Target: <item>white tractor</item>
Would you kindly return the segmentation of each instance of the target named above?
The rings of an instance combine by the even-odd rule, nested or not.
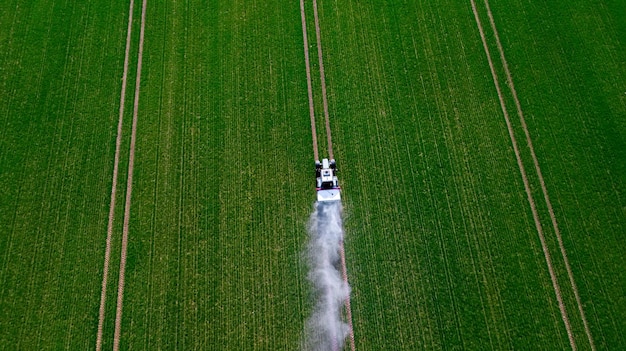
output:
[[[335,160],[322,159],[322,162],[317,161],[315,162],[316,170],[316,180],[317,200],[322,202],[325,201],[337,201],[341,200],[340,193],[340,188],[338,183],[338,179],[336,175],[337,169]]]

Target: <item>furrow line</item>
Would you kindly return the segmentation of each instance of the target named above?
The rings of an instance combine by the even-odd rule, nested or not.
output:
[[[306,22],[304,4],[304,0],[300,0],[301,19],[303,36],[303,41],[305,61],[308,93],[309,109],[311,124],[311,128],[313,144],[314,157],[315,161],[319,161],[319,156],[317,138],[315,120],[314,104],[313,99],[312,87],[310,63],[309,53],[309,49],[306,26]]]
[[[355,349],[355,340],[353,328],[351,307],[350,296],[349,293],[345,300],[346,306],[346,317],[348,322],[349,328],[350,346],[352,351],[356,350]],[[345,256],[345,252],[343,242],[343,238],[340,243],[340,254],[342,270],[342,276],[345,283],[348,284],[347,268],[346,263]]]
[[[101,293],[96,345],[96,351],[101,351],[105,315],[106,299],[111,248],[114,219],[119,164],[123,125],[123,119],[128,71],[129,58],[131,39],[134,0],[130,0],[125,53],[120,102],[117,132],[113,172],[109,214],[108,219],[107,233]]]
[[[319,66],[321,85],[323,105],[326,131],[329,157],[331,160],[334,159],[330,124],[327,96],[325,77],[322,52],[321,33],[319,22],[318,10],[317,5],[317,0],[313,0],[314,19],[316,32],[316,41],[317,45]]]
[[[522,161],[521,156],[510,119],[503,96],[498,79],[490,53],[484,32],[474,0],[470,0],[475,19],[489,65],[492,76],[499,100],[505,119],[507,127],[523,182],[526,193],[542,248],[553,287],[557,300],[559,308],[566,330],[571,348],[575,351],[577,349],[573,335],[571,326],[563,300],[560,287],[552,264],[552,260],[549,252],[534,200],[531,191],[527,175]]]
[[[145,23],[147,0],[143,0],[142,9],[140,34],[139,45],[134,102],[133,119],[131,133],[126,196],[121,253],[116,315],[113,351],[118,351],[119,347],[121,332],[121,326],[123,307],[123,300],[128,239],[133,177],[137,125],[142,62],[145,31]]]
[[[503,49],[488,0],[484,0],[491,27],[494,33],[496,43],[505,72],[508,86],[510,87],[525,137],[541,187],[558,243],[568,276],[571,287],[574,293],[580,316],[582,320],[588,341],[592,350],[596,350],[595,344],[591,334],[578,291],[566,251],[551,202],[548,194],[547,189],[533,145],[520,103]]]

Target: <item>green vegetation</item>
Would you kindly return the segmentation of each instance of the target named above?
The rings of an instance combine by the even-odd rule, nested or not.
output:
[[[148,15],[136,165],[137,181],[134,188],[131,242],[126,288],[122,348],[207,349],[243,350],[248,349],[297,349],[304,322],[307,295],[302,286],[306,275],[300,262],[306,236],[305,225],[314,195],[312,191],[310,138],[298,3],[246,5],[242,2],[207,6],[198,1],[165,5],[152,3]]]
[[[353,313],[359,349],[483,348],[565,349],[569,346],[500,107],[469,2],[462,6],[457,3],[382,5],[354,1],[340,4],[326,2],[323,8],[324,38],[331,105],[335,112],[334,137],[338,158],[350,163],[343,171],[344,194],[349,212],[347,254],[354,292]],[[623,51],[614,28],[619,20],[600,4],[565,6],[567,14],[506,2],[493,9],[523,106],[569,255],[596,345],[604,349],[624,346],[622,314],[626,305],[619,291],[625,283],[622,260],[624,246],[619,240],[624,227],[624,94],[619,87],[625,71],[617,67],[623,60]],[[579,348],[589,348],[549,218],[527,148],[522,152],[552,256]],[[524,140],[510,92],[505,96],[520,143]],[[492,35],[487,32],[500,79],[504,85],[505,76]],[[575,78],[595,66],[591,86]],[[552,46],[566,57],[550,56],[541,46]],[[479,1],[482,22],[490,32],[484,4]],[[583,23],[560,21],[560,16],[577,19]],[[572,60],[568,51],[578,49],[578,60]],[[541,23],[527,23],[537,18],[541,12]]]
[[[339,164],[346,217],[346,250],[357,350],[471,349],[569,349],[569,344],[470,3],[348,1],[319,3],[335,156]],[[124,305],[121,349],[179,349],[268,350],[297,349],[311,304],[302,256],[306,239],[305,227],[313,200],[312,158],[299,2],[190,2],[148,2]],[[81,5],[44,1],[35,5],[12,0],[0,5],[0,220],[0,349],[91,349],[95,344],[128,11],[128,3],[94,0]],[[495,2],[491,5],[597,349],[625,349],[626,281],[624,234],[626,223],[626,115],[624,9],[618,4],[579,0],[535,3]],[[136,1],[123,142],[103,349],[112,348],[117,281],[141,3]],[[528,149],[521,149],[579,349],[589,348]],[[518,140],[523,146],[523,135],[483,3],[477,2]],[[326,153],[312,6],[306,5],[321,155]]]
[[[30,2],[8,1],[1,4],[0,72],[0,220],[0,348],[8,350],[88,349],[94,346],[111,180],[112,166],[125,35],[125,6],[106,1],[79,4],[50,1]]]
[[[574,1],[566,3],[546,3],[541,12],[529,7],[526,11],[536,15],[524,16],[521,8],[496,6],[492,9],[500,14],[501,37],[506,37],[505,50],[509,53],[519,91],[523,91],[529,127],[535,137],[535,146],[550,190],[568,254],[591,329],[598,346],[606,349],[621,348],[626,344],[623,333],[626,328],[626,300],[623,293],[626,279],[622,257],[626,254],[623,235],[626,225],[626,92],[623,83],[626,78],[624,44],[624,33],[616,30],[624,23],[624,9],[599,1]],[[577,311],[570,309],[570,315],[575,316]]]

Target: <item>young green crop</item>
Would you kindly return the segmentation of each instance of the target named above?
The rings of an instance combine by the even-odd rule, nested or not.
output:
[[[334,149],[340,170],[346,220],[345,250],[352,293],[352,312],[357,349],[562,349],[570,347],[470,3],[421,2],[322,1],[319,8]],[[235,2],[207,4],[195,1],[170,3],[148,2],[121,345],[123,349],[198,349],[257,350],[298,349],[311,304],[303,258],[307,220],[315,197],[299,3]],[[11,349],[88,349],[95,346],[99,300],[128,5],[95,0],[80,4],[8,2],[1,13],[0,62],[0,187],[0,344]],[[624,11],[614,5],[580,1],[537,4],[511,2],[491,2],[493,13],[597,349],[625,347],[622,290],[626,279],[623,261],[624,195],[624,80]],[[521,151],[573,330],[579,349],[589,347],[527,145]],[[105,350],[112,342],[120,240],[114,239],[104,338]],[[525,140],[492,31],[485,34],[521,146]],[[129,124],[125,125],[120,165],[127,165]],[[484,2],[477,1],[481,20],[489,28]],[[312,47],[313,72],[317,72],[317,51]],[[123,204],[115,212],[121,219]]]

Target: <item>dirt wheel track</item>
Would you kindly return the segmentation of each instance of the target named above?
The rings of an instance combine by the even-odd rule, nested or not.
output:
[[[112,236],[113,229],[118,177],[120,153],[122,137],[123,117],[124,112],[129,60],[130,46],[131,41],[134,0],[131,0],[129,6],[129,12],[125,52],[124,61],[120,102],[116,142],[116,146],[112,179],[112,183],[109,215],[108,220],[107,233],[101,293],[96,344],[96,351],[102,350],[102,343],[104,324],[108,278],[110,260]]]
[[[330,159],[334,159],[333,149],[332,144],[332,138],[330,124],[329,111],[327,97],[327,93],[323,60],[321,36],[321,32],[319,22],[318,9],[317,4],[317,0],[313,0],[314,19],[316,32],[316,36],[318,56],[320,76],[322,95],[324,113],[329,157]]]
[[[141,75],[143,52],[143,48],[145,33],[145,24],[147,0],[143,0],[142,7],[141,23],[138,56],[134,102],[133,117],[129,155],[128,172],[126,197],[123,230],[119,278],[117,302],[113,350],[118,351],[121,337],[121,327],[123,308],[123,301],[125,278],[125,269],[126,265],[130,215],[132,193],[133,175],[135,153],[136,135],[138,115],[140,90]]]
[[[306,25],[306,18],[304,4],[304,0],[300,0],[301,19],[303,36],[303,41],[305,61],[308,94],[309,108],[313,144],[314,160],[316,161],[320,160],[319,157],[317,137],[313,97],[312,88],[310,61],[308,38],[307,34]]]

